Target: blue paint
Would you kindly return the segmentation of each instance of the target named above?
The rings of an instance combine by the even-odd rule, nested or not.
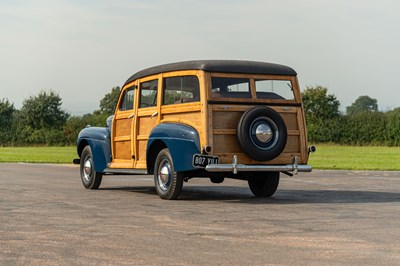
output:
[[[192,162],[193,154],[200,153],[200,143],[199,136],[198,132],[194,128],[187,125],[174,123],[164,123],[158,125],[154,127],[149,136],[147,147],[147,152],[154,141],[159,140],[163,141],[169,150],[173,160],[175,171],[184,171],[194,170],[198,169],[193,167]]]
[[[111,160],[111,154],[110,133],[109,128],[101,127],[88,127],[81,130],[78,136],[77,146],[78,148],[78,152],[79,154],[80,143],[87,142],[90,146],[92,151],[95,170],[98,172],[103,172]]]
[[[154,127],[150,134],[147,146],[147,152],[149,148],[155,141],[160,140],[166,145],[170,152],[174,163],[175,171],[182,171],[197,170],[193,167],[192,162],[193,154],[196,154],[200,153],[200,142],[198,132],[193,128],[187,125],[172,123],[163,123]],[[84,147],[79,147],[87,142],[90,146],[93,154],[93,159],[96,172],[103,172],[104,170],[111,161],[111,149],[110,132],[109,128],[99,127],[89,127],[80,131],[77,143],[78,151]]]

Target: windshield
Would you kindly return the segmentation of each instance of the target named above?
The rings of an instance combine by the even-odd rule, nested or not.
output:
[[[212,98],[252,98],[251,91],[251,87],[252,79],[248,78],[236,78],[216,77],[212,77]],[[255,89],[257,99],[269,99],[292,100],[294,99],[294,95],[292,85],[290,80],[264,79],[254,79]]]

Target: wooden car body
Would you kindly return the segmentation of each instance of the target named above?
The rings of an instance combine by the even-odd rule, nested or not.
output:
[[[311,167],[307,165],[309,152],[304,112],[296,71],[283,65],[258,62],[229,60],[202,60],[176,63],[158,66],[140,71],[128,79],[122,88],[119,100],[111,123],[105,132],[104,128],[97,144],[92,144],[91,136],[85,137],[85,131],[82,131],[78,140],[78,154],[87,145],[92,145],[94,165],[98,173],[154,173],[156,157],[164,149],[168,149],[172,159],[175,171],[182,173],[187,177],[206,176],[221,176],[243,179],[250,172],[284,172],[311,171]]]

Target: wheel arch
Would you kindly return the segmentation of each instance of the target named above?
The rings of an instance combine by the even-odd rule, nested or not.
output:
[[[94,167],[97,172],[102,173],[108,164],[111,160],[111,154],[110,133],[107,128],[95,127],[89,127],[84,129],[79,133],[77,143],[77,152],[80,158],[83,150],[88,144],[90,146],[92,153],[94,163]]]
[[[159,152],[165,148],[167,148],[167,146],[163,141],[158,139],[153,142],[149,146],[147,150],[146,162],[147,166],[147,171],[149,174],[153,174],[154,172],[154,167],[157,156]]]
[[[200,139],[197,130],[189,125],[177,123],[162,123],[153,128],[149,136],[149,140],[147,146],[147,152],[146,157],[147,169],[149,173],[153,173],[155,160],[159,151],[160,151],[164,148],[168,148],[174,164],[175,171],[186,171],[195,170],[192,163],[193,154],[200,153]]]
[[[79,157],[81,157],[83,150],[87,145],[90,145],[88,141],[85,139],[81,139],[78,143],[77,148],[77,152]]]

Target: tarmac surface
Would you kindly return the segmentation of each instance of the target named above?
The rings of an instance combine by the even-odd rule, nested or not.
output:
[[[221,184],[213,184],[207,179],[192,179],[185,183],[180,199],[175,201],[163,201],[155,194],[152,176],[105,176],[99,190],[85,190],[82,186],[77,167],[70,165],[18,164],[0,164],[0,265],[26,264],[34,265],[247,265],[289,264],[296,265],[358,264],[363,265],[400,265],[400,172],[314,171],[308,174],[304,173],[294,177],[281,176],[281,182],[277,192],[272,198],[254,198],[245,181],[227,180]]]

